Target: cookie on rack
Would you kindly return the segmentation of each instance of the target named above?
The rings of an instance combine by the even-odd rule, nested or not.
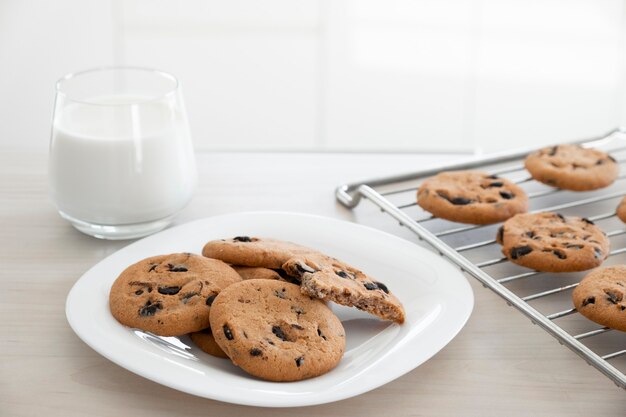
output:
[[[290,275],[300,278],[302,292],[310,296],[356,308],[374,315],[385,320],[393,321],[402,324],[405,319],[405,312],[401,302],[389,289],[385,284],[357,269],[343,262],[329,256],[315,255],[297,256],[290,259],[283,265],[283,269]]]
[[[616,212],[617,217],[621,220],[621,221],[626,223],[626,195],[620,202],[617,207]]]
[[[178,336],[198,331],[209,327],[209,315],[212,302],[220,291],[232,284],[241,281],[241,277],[229,266],[221,261],[187,253],[176,253],[147,258],[130,266],[123,271],[112,285],[109,296],[109,304],[111,313],[121,324],[163,336]]]
[[[615,159],[606,153],[592,148],[584,148],[579,145],[566,144],[543,148],[527,156],[524,165],[534,179],[551,186],[574,191],[588,191],[606,187],[613,183],[619,174],[619,166]]]
[[[571,216],[565,217],[560,214],[551,212],[530,214],[519,214],[508,220],[498,229],[496,241],[502,245],[502,253],[513,263],[539,271],[546,272],[567,272],[587,270],[599,266],[609,254],[609,240],[601,229],[588,219]]]
[[[589,319],[601,325],[611,328],[626,331],[626,300],[623,298],[626,291],[626,265],[618,265],[597,269],[587,274],[575,289],[572,294],[572,300],[577,311]]]
[[[196,332],[189,334],[190,338],[201,350],[210,355],[221,358],[229,358],[226,354],[219,346],[215,340],[210,327],[209,328]]]
[[[418,204],[424,209],[437,217],[457,222],[475,224],[491,224],[506,220],[516,214],[526,212],[528,208],[528,197],[523,189],[509,180],[478,171],[452,171],[441,173],[424,181],[420,187],[417,194]]]
[[[302,294],[298,285],[274,280],[244,280],[225,289],[218,295],[213,303],[210,320],[216,342],[235,364],[250,374],[266,380],[275,381],[297,381],[321,375],[333,369],[339,362],[345,350],[345,331],[340,321],[323,301]]]

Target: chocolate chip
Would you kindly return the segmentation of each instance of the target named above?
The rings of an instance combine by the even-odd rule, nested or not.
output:
[[[565,222],[565,218],[562,214],[558,213],[555,213],[555,214],[561,221]]]
[[[584,307],[588,305],[589,304],[595,304],[595,297],[593,296],[587,298],[582,301],[582,307]]]
[[[184,305],[185,304],[192,298],[195,296],[198,296],[199,294],[195,292],[191,292],[184,295],[183,296],[181,299]]]
[[[260,349],[256,348],[252,348],[249,352],[251,356],[258,356],[262,355],[263,351]]]
[[[389,291],[385,284],[384,284],[380,282],[375,282],[375,283],[378,287],[380,289],[386,293],[389,294]]]
[[[577,250],[585,248],[584,247],[584,245],[583,245],[569,244],[571,245],[567,245],[566,248],[571,249],[577,249]]]
[[[142,289],[138,289],[140,290],[135,291],[135,295],[139,295],[143,294],[143,290]]]
[[[300,314],[304,314],[304,310],[300,307],[296,306],[292,306],[291,309],[291,310],[299,316]]]
[[[558,146],[553,146],[550,150],[548,154],[549,156],[553,156],[556,155],[556,154],[558,150]]]
[[[297,268],[300,274],[302,274],[306,272],[310,273],[314,273],[317,272],[317,271],[305,264],[300,262],[297,262],[296,264],[296,268]]]
[[[180,291],[181,287],[177,286],[171,286],[167,287],[158,287],[158,291],[160,294],[167,295],[174,295],[178,293]]]
[[[513,247],[510,251],[510,257],[513,259],[518,259],[519,257],[524,256],[532,252],[534,250],[529,246],[522,246],[520,247]]]
[[[150,267],[148,272],[152,272],[157,268],[159,264],[157,263],[152,263],[151,262]]]
[[[250,237],[246,236],[238,236],[233,238],[234,241],[243,242],[252,242],[252,239]]]
[[[141,316],[145,317],[150,316],[154,316],[158,310],[162,309],[162,306],[160,302],[154,303],[152,303],[149,299],[144,306],[140,309],[139,314]]]
[[[317,332],[318,336],[322,337],[324,340],[328,340],[327,339],[322,333],[320,329],[318,327]]]
[[[489,184],[488,185],[489,188],[494,187],[501,187],[503,186],[503,182],[497,181],[498,182],[493,182]]]
[[[342,278],[348,279],[352,278],[344,271],[340,270],[341,271],[335,271],[336,275],[337,275]]]
[[[535,235],[534,231],[529,231],[525,233],[526,236],[530,238],[534,238],[535,236]]]
[[[500,226],[498,229],[497,234],[497,239],[499,242],[503,242],[504,228],[504,226]]]
[[[295,359],[295,364],[296,362],[297,367],[300,367],[302,364],[304,360],[304,358],[305,357],[301,356]]]
[[[582,221],[586,223],[591,225],[595,225],[596,224],[592,221],[586,218],[582,218]]]
[[[608,155],[608,159],[615,163],[617,163],[616,159],[614,158],[610,155]]]
[[[223,332],[227,340],[233,340],[234,338],[233,334],[232,334],[231,330],[227,324],[224,324],[223,327]]]
[[[187,272],[188,270],[186,266],[181,264],[177,265],[168,264],[168,267],[169,271],[174,272]]]
[[[555,249],[551,252],[560,259],[566,259],[567,257],[564,253],[556,249]]]
[[[291,324],[291,327],[296,329],[299,330],[304,330],[304,327],[298,324]]]
[[[279,326],[273,326],[272,329],[272,333],[278,337],[280,339],[284,341],[288,341],[288,340],[281,327]]]
[[[504,191],[500,191],[499,193],[502,198],[507,199],[511,199],[515,197],[516,196],[512,193]]]
[[[604,164],[605,160],[604,159],[601,159],[597,160],[597,161],[595,165],[600,165]]]
[[[488,176],[485,178],[494,179],[498,179],[499,177],[497,175],[493,174]]]
[[[469,199],[461,197],[456,197],[449,200],[452,204],[457,205],[467,205],[472,203],[474,201]]]
[[[378,289],[378,288],[377,284],[369,282],[367,282],[363,284],[366,289],[370,290],[374,290]]]
[[[212,293],[207,298],[205,303],[207,306],[211,306],[217,295],[218,294]]]
[[[623,295],[618,293],[618,294],[610,290],[605,289],[604,292],[607,294],[609,302],[613,303],[611,304],[616,304],[621,301],[622,301]]]
[[[286,299],[287,297],[285,293],[286,289],[284,288],[283,287],[282,291],[275,290],[273,293],[274,293],[274,297],[275,296],[282,299]]]
[[[597,260],[603,256],[602,250],[600,248],[596,247],[594,247],[594,255]]]

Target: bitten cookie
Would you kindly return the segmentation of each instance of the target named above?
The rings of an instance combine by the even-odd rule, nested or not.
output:
[[[547,272],[561,272],[582,271],[599,266],[608,255],[609,251],[609,241],[603,231],[588,219],[577,217],[565,217],[557,213],[545,212],[533,214],[519,214],[508,220],[499,228],[496,239],[502,246],[502,253],[513,263],[540,271]]]
[[[525,161],[525,166],[534,179],[548,185],[574,191],[587,191],[606,187],[614,182],[619,172],[619,166],[613,157],[606,153],[596,149],[582,147],[578,145],[566,144],[543,148],[529,155]]]
[[[574,290],[572,294],[572,299],[576,309],[584,316],[597,323],[610,328],[626,331],[626,302],[623,295],[626,291],[626,265],[618,265],[598,269],[593,271],[586,275],[580,283]]]
[[[477,171],[455,171],[451,172],[443,172],[424,181],[420,187],[417,194],[418,204],[427,211],[440,218],[458,222],[474,224],[489,224],[499,222],[507,219],[518,213],[522,213],[528,211],[528,198],[524,190],[509,180],[490,175],[486,173]]]
[[[353,306],[383,319],[403,323],[405,319],[405,312],[401,302],[389,289],[386,285],[361,271],[336,259],[323,255],[312,254],[307,256],[298,256],[291,259],[283,265],[283,269],[289,274],[300,278],[302,292],[314,297],[348,306]]]
[[[621,220],[621,221],[626,223],[626,195],[620,202],[616,210],[617,217]]]
[[[194,332],[189,335],[191,339],[201,350],[210,355],[217,357],[224,358],[229,358],[226,354],[219,346],[216,342],[210,327],[199,332]]]
[[[237,366],[249,373],[260,378],[272,381],[296,381],[321,375],[333,369],[339,362],[345,350],[345,331],[340,321],[322,301],[303,295],[297,285],[273,280],[246,280],[226,288],[218,295],[213,303],[210,320],[216,342]]]
[[[267,268],[272,269],[280,269],[285,262],[296,255],[319,253],[312,249],[290,242],[267,238],[252,237],[246,236],[239,236],[232,239],[213,240],[205,244],[202,252],[203,256],[218,259],[231,264],[236,265]]]
[[[209,314],[212,302],[221,290],[234,283],[241,281],[240,276],[230,267],[221,261],[187,253],[178,253],[147,258],[132,265],[125,269],[112,285],[109,296],[109,304],[112,315],[121,323],[130,327],[137,328],[163,336],[177,336],[198,331],[209,327]]]

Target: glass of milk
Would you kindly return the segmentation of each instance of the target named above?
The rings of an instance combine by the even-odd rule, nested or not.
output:
[[[165,228],[177,213],[188,204],[196,187],[197,177],[194,153],[181,91],[177,79],[170,74],[152,69],[124,67],[106,67],[68,75],[57,82],[49,157],[49,175],[51,194],[61,216],[82,232],[95,237],[109,239],[128,239],[144,236]]]

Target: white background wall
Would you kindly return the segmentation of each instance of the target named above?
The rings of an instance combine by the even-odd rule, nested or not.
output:
[[[0,144],[18,147],[47,148],[55,80],[67,73],[102,65],[130,65],[151,66],[174,73],[182,82],[194,140],[198,149],[275,150],[487,151],[595,136],[626,122],[626,9],[624,0],[427,0],[185,0],[58,0],[54,1],[0,0]]]

